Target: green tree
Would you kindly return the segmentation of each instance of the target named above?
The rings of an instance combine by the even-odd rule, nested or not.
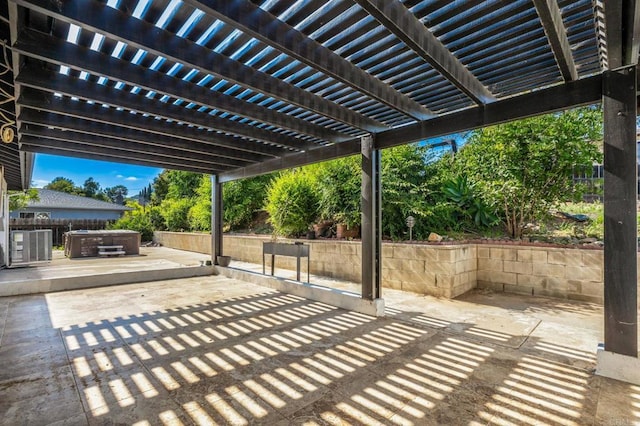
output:
[[[99,183],[94,180],[93,177],[88,177],[85,181],[83,185],[83,192],[86,197],[94,198],[101,192],[101,188]]]
[[[9,210],[12,211],[20,210],[26,207],[30,201],[39,201],[39,195],[37,189],[31,188],[25,191],[9,191]]]
[[[152,184],[151,204],[156,206],[160,205],[162,201],[166,198],[169,188],[169,170],[163,170],[154,180]]]
[[[63,177],[56,177],[48,184],[43,187],[45,189],[68,193],[70,194],[81,195],[83,194],[83,189],[75,185],[75,184],[71,179]]]
[[[591,168],[593,162],[600,160],[601,154],[595,141],[600,139],[602,130],[601,111],[595,108],[580,108],[562,113],[551,114],[490,127],[473,132],[467,144],[456,157],[456,166],[458,175],[466,175],[470,185],[477,189],[484,202],[500,214],[509,235],[515,239],[521,236],[523,227],[527,222],[540,219],[557,203],[581,196],[579,188],[573,185],[572,175],[582,167]]]
[[[200,173],[172,170],[167,173],[168,184],[167,197],[173,199],[177,199],[192,198],[196,196],[204,175]]]
[[[160,206],[166,227],[170,231],[185,231],[192,230],[189,221],[189,213],[192,203],[191,199],[178,199],[166,198]]]
[[[152,194],[152,187],[150,183],[149,185],[141,190],[138,194],[138,202],[143,208],[143,210],[146,210],[146,206],[150,203]]]
[[[172,170],[163,170],[154,180],[153,185],[141,194],[150,198],[151,208],[149,212],[150,220],[156,229],[165,229],[175,231],[184,231],[189,230],[206,231],[210,230],[211,192],[210,177],[204,174]]]
[[[124,203],[124,199],[128,196],[128,189],[123,185],[115,185],[117,186],[106,188],[104,191],[109,200],[114,203]]]

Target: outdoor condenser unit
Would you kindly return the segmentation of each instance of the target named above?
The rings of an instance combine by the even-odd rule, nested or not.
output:
[[[20,231],[22,230],[11,231],[10,242],[10,267],[17,266],[24,266],[51,261],[52,255],[52,231],[48,229],[46,230]]]

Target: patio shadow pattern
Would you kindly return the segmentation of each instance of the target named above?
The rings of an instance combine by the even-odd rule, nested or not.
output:
[[[210,277],[51,294],[0,299],[0,314],[4,327],[0,342],[0,411],[3,424],[232,424],[297,425],[564,424],[635,424],[640,422],[640,388],[594,376],[591,370],[564,363],[564,356],[590,357],[585,353],[530,340],[513,348],[508,337],[471,325],[465,328],[450,327],[449,321],[399,315],[375,318],[228,279]]]

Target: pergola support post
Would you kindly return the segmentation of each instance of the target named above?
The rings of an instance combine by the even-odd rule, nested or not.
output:
[[[362,262],[362,298],[373,301],[381,298],[381,212],[380,151],[375,149],[373,135],[368,135],[361,138],[362,176],[361,206],[362,210],[361,224]]]
[[[635,65],[604,72],[603,77],[604,153],[604,233],[605,237],[604,256],[604,350],[599,350],[597,374],[633,383],[640,384],[640,361],[638,357],[638,343],[637,254],[638,250],[637,233],[637,198],[638,192],[636,122],[636,74]]]
[[[220,181],[217,175],[211,175],[211,189],[212,187],[211,204],[212,211],[211,218],[211,249],[212,263],[217,265],[217,256],[221,256],[223,253],[223,210],[222,195],[223,185]]]

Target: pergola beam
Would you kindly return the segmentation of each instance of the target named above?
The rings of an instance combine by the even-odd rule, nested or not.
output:
[[[435,115],[424,106],[380,80],[356,66],[316,41],[247,0],[184,0],[184,2],[207,13],[228,24],[307,65],[324,73],[352,88],[400,112],[417,120],[421,120]]]
[[[169,96],[209,108],[221,110],[232,114],[275,126],[325,141],[337,142],[349,139],[349,136],[295,117],[255,104],[158,72],[146,69],[102,53],[97,52],[33,30],[23,30],[13,46],[13,50],[34,58],[58,65],[63,65],[98,76],[102,76],[150,91]],[[303,149],[314,147],[316,144],[300,139],[299,146]]]
[[[624,57],[625,65],[637,65],[638,63],[640,52],[640,0],[627,0],[628,7],[626,15],[625,13],[626,20],[625,25],[626,29],[625,38],[625,46]]]
[[[558,5],[557,0],[533,0],[534,4],[539,17],[561,73],[565,81],[573,81],[578,79],[578,72],[573,57],[565,26],[562,19],[562,15]]]
[[[117,162],[144,166],[203,173],[213,173],[216,171],[205,166],[193,165],[180,161],[176,161],[160,159],[154,155],[146,155],[138,153],[125,152],[114,149],[107,149],[89,146],[72,142],[28,136],[21,136],[21,150],[27,152],[96,160],[110,162]]]
[[[30,88],[24,88],[21,97],[18,102],[30,112],[36,110],[112,126],[118,126],[133,130],[137,130],[171,138],[179,144],[183,144],[195,152],[220,155],[225,157],[253,162],[263,161],[276,156],[273,152],[285,152],[280,150],[269,151],[270,147],[264,147],[264,152],[271,152],[268,154],[255,152],[261,145],[252,144],[254,150],[242,149],[244,141],[240,138],[198,129],[184,125],[178,128],[164,121],[125,111],[120,111],[112,107],[106,108],[97,104],[92,105],[81,101],[74,101],[68,98],[60,98],[50,95],[39,93]]]
[[[110,38],[147,51],[205,74],[210,74],[269,96],[273,98],[308,110],[353,127],[373,132],[387,129],[386,125],[272,76],[195,43],[186,38],[178,37],[147,22],[132,17],[118,10],[108,7],[105,3],[92,0],[82,0],[60,3],[55,6],[48,0],[17,0],[16,3],[60,20],[75,24],[92,31],[106,35]]]
[[[229,170],[234,168],[212,158],[197,158],[192,155],[182,153],[171,148],[160,146],[152,146],[120,139],[92,135],[74,131],[49,128],[31,124],[23,123],[20,129],[21,137],[27,136],[49,140],[57,140],[63,143],[73,143],[76,150],[82,151],[85,146],[88,152],[95,152],[90,150],[96,148],[107,151],[111,149],[124,153],[135,155],[140,154],[142,158],[160,157],[162,162],[196,166],[200,169],[207,169],[215,171]],[[35,144],[32,138],[29,143]]]
[[[213,148],[208,149],[199,144],[170,137],[122,127],[112,124],[106,124],[88,121],[53,113],[38,111],[23,107],[20,117],[22,123],[27,123],[49,128],[59,129],[68,132],[75,132],[111,141],[118,141],[123,144],[143,151],[148,149],[151,153],[157,148],[168,153],[174,151],[176,156],[182,156],[199,160],[232,167],[245,166],[255,162],[247,158],[243,158],[223,148]]]
[[[18,6],[12,3],[7,3],[11,41],[12,45],[16,41],[18,33],[23,30],[25,23],[24,19],[25,13]],[[30,187],[33,168],[33,154],[20,152],[19,159],[21,175],[21,185],[22,189],[26,189]],[[11,51],[11,58],[12,72],[15,79],[23,63],[23,59],[18,52]],[[13,93],[16,98],[20,95],[21,90],[21,86],[14,82]],[[20,106],[15,104],[16,127],[20,127],[20,123],[17,117],[20,111]]]
[[[382,132],[376,135],[376,149],[382,149],[475,129],[487,126],[584,105],[599,103],[602,95],[602,77],[598,75],[495,102],[481,107],[475,107],[399,128]],[[294,154],[220,174],[221,181],[228,181],[268,173],[274,171],[356,154],[360,152],[360,139],[356,138],[347,142]]]
[[[219,175],[220,182],[226,182],[269,173],[275,171],[292,168],[353,155],[360,153],[360,138],[349,141],[299,153],[293,154],[241,168],[236,169]]]
[[[355,0],[363,9],[378,21],[460,90],[480,105],[495,101],[495,97],[446,47],[405,5],[398,1],[378,0]]]
[[[268,153],[273,152],[276,156],[284,148],[300,151],[299,139],[285,134],[277,133],[239,122],[235,122],[215,116],[167,103],[161,104],[156,101],[121,90],[113,90],[113,87],[97,85],[90,82],[65,76],[59,73],[38,68],[27,64],[20,72],[16,79],[22,85],[36,89],[92,101],[99,103],[147,114],[178,122],[235,135],[245,138],[266,142],[276,146],[270,146],[250,141],[241,141],[237,144],[251,151],[255,145],[255,151],[261,153]]]
[[[598,0],[596,11],[604,15],[603,23],[604,27],[604,64],[606,69],[613,70],[628,65],[637,65],[640,48],[640,0],[614,1],[610,1]]]

